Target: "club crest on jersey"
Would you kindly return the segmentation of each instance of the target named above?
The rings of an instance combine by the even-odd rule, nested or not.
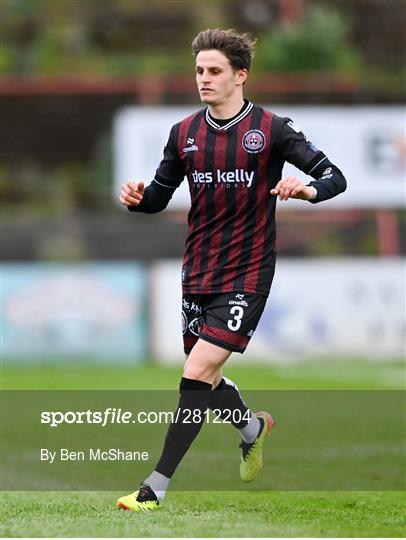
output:
[[[261,151],[265,147],[266,141],[265,135],[262,131],[254,129],[255,130],[251,130],[244,134],[242,141],[243,148],[249,153],[257,153]]]

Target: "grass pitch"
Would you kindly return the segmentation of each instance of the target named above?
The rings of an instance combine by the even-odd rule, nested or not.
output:
[[[114,509],[113,502],[120,493],[106,492],[83,492],[79,493],[59,492],[49,492],[11,493],[4,494],[3,535],[12,537],[37,536],[56,537],[269,537],[400,537],[404,535],[404,509],[402,495],[396,492],[354,492],[350,493],[292,492],[221,492],[172,492],[168,494],[161,508],[154,513],[136,514]]]
[[[201,492],[168,492],[162,507],[157,512],[140,515],[114,509],[115,500],[123,492],[7,492],[2,493],[1,536],[11,537],[258,537],[404,537],[406,532],[404,492],[289,492],[285,491]],[[401,389],[403,384],[403,364],[367,364],[329,361],[324,364],[310,363],[297,366],[268,368],[264,366],[231,368],[225,373],[246,389]],[[131,368],[94,365],[78,365],[56,364],[39,366],[3,365],[2,376],[4,389],[117,389],[176,388],[180,373],[179,368],[137,367]],[[137,487],[130,485],[128,492]]]

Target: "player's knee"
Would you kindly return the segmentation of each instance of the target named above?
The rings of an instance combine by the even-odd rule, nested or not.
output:
[[[184,377],[207,382],[214,384],[216,381],[224,363],[230,355],[230,351],[209,343],[203,340],[199,340],[188,357],[184,369]]]
[[[185,365],[184,370],[183,376],[190,379],[205,381],[213,384],[217,378],[219,370],[221,366],[217,360],[213,359],[206,359],[203,361],[190,361],[189,358]]]
[[[200,380],[206,382],[213,383],[214,378],[214,374],[212,369],[208,366],[198,366],[190,365],[185,367],[183,375],[186,378],[196,380]]]

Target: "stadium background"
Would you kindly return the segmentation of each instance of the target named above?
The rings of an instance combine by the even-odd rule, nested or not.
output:
[[[289,114],[294,109],[325,115],[326,126],[331,121],[323,106],[354,115],[348,130],[356,129],[366,108],[371,111],[370,130],[375,130],[377,110],[394,118],[395,135],[380,141],[384,166],[375,204],[350,195],[357,178],[343,168],[350,185],[339,206],[316,209],[290,204],[278,212],[278,246],[280,265],[274,284],[287,273],[292,280],[305,279],[307,291],[281,289],[277,311],[269,315],[249,363],[232,359],[228,374],[245,389],[398,389],[404,387],[404,357],[405,155],[404,110],[405,2],[376,0],[214,0],[209,2],[102,0],[2,0],[0,182],[2,194],[2,373],[3,389],[143,389],[176,388],[182,359],[176,278],[186,227],[186,209],[180,205],[154,217],[128,214],[115,203],[119,148],[117,126],[123,111],[145,114],[146,107],[198,108],[189,43],[198,31],[207,27],[234,27],[260,38],[246,97]],[[324,496],[275,493],[271,497],[280,511],[278,526],[270,524],[265,507],[255,527],[243,494],[234,494],[236,507],[245,517],[246,529],[237,529],[237,515],[218,516],[217,535],[357,535],[366,530],[371,534],[390,536],[400,532],[401,503],[397,493]],[[25,520],[15,517],[17,496],[9,492],[4,534],[77,535],[134,535],[134,531],[111,514],[98,530],[78,508],[93,495],[75,494],[65,504],[76,509],[62,528],[60,509],[49,507],[49,494],[28,496]],[[159,163],[161,133],[152,136],[143,120],[135,123],[134,153],[146,148],[148,161]],[[175,504],[171,510],[178,520],[139,528],[138,535],[180,535],[182,519]],[[327,273],[344,278],[336,289],[326,286],[313,313],[300,308],[316,299],[311,281]],[[195,528],[184,529],[185,534],[203,536],[205,515],[197,516],[198,493],[189,510],[195,517]],[[340,166],[349,144],[342,137],[333,160]],[[205,494],[202,511],[210,512],[217,497]],[[380,166],[368,152],[364,162],[377,172]],[[354,500],[363,501],[355,516],[347,516]],[[109,508],[110,495],[100,494],[104,509]],[[306,119],[305,132],[312,132],[312,122]],[[43,522],[44,507],[50,511]]]

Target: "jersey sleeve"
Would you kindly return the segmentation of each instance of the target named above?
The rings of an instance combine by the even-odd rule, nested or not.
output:
[[[309,202],[313,203],[317,203],[334,197],[345,190],[347,185],[346,180],[340,169],[330,162],[327,156],[310,141],[307,138],[299,127],[289,118],[275,117],[277,125],[276,145],[283,160],[289,162],[308,175],[312,176],[315,180],[308,183],[317,189],[317,197]]]
[[[162,186],[175,190],[181,183],[185,176],[185,172],[183,164],[178,152],[178,142],[179,124],[172,127],[167,143],[164,148],[164,155],[156,171],[154,181]]]
[[[306,137],[300,128],[289,118],[275,117],[277,124],[276,144],[283,160],[292,164],[305,173],[310,174],[312,168],[326,158],[325,154],[312,143]]]
[[[128,210],[133,212],[150,213],[156,213],[165,209],[172,197],[175,191],[184,179],[185,173],[184,167],[177,150],[177,144],[179,123],[172,127],[167,143],[164,148],[163,157],[156,171],[155,176],[150,185],[145,188],[143,198],[140,204],[135,206],[128,206]]]

